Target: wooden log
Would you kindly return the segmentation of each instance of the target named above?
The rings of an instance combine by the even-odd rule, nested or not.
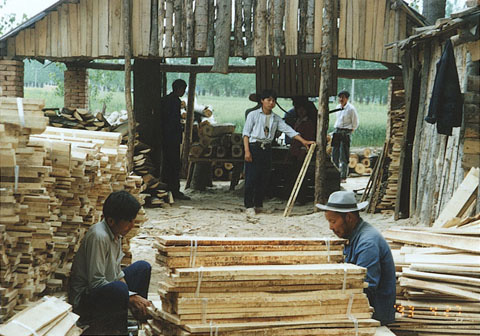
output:
[[[208,0],[197,0],[195,3],[195,39],[194,50],[197,52],[205,52],[207,48],[207,42],[208,20],[209,20],[208,15]]]
[[[216,167],[214,170],[214,176],[217,178],[219,178],[223,176],[224,172],[222,168],[220,167]]]
[[[123,0],[122,5],[122,10],[123,16],[122,20],[124,28],[123,35],[124,39],[125,71],[125,94],[126,106],[128,114],[128,140],[127,163],[127,167],[128,171],[133,171],[133,164],[135,125],[135,118],[133,111],[131,92],[131,25],[130,0]]]
[[[253,21],[252,19],[253,15],[252,11],[253,9],[252,0],[244,0],[243,11],[244,22],[245,36],[246,41],[245,46],[244,54],[247,55],[252,55],[253,53],[253,27],[252,23]]]
[[[243,135],[240,133],[232,133],[231,138],[231,143],[234,145],[242,145],[243,141]]]
[[[243,157],[244,153],[243,151],[243,147],[240,145],[232,145],[232,157],[234,158],[238,158]]]
[[[255,26],[254,33],[254,39],[253,52],[254,56],[262,56],[266,55],[267,26],[266,21],[267,23],[267,0],[257,0],[256,9],[254,13],[254,22]]]
[[[362,163],[358,163],[354,168],[355,172],[360,175],[366,174],[365,173],[365,167]]]
[[[164,55],[165,57],[169,57],[173,56],[173,17],[174,9],[173,0],[166,0],[165,7],[165,36]]]
[[[336,18],[334,14],[334,4],[332,0],[324,0],[323,31],[322,40],[323,45],[321,61],[321,69],[320,90],[319,94],[320,100],[320,107],[318,113],[318,125],[316,139],[318,146],[318,151],[316,156],[315,175],[315,203],[325,204],[328,198],[327,192],[326,173],[326,163],[329,159],[326,153],[327,139],[327,135],[329,120],[329,89],[332,73],[332,66],[336,66],[332,61],[333,52],[332,47],[334,34],[333,30],[335,26]]]
[[[285,55],[294,55],[298,54],[298,8],[299,0],[293,0],[286,3],[285,16]]]
[[[242,0],[235,0],[235,6],[234,11],[235,15],[234,22],[234,55],[242,57],[244,50],[243,29],[243,7]]]
[[[225,74],[228,73],[228,66],[230,51],[230,37],[231,33],[232,11],[232,5],[231,1],[225,1],[217,4],[218,8],[218,20],[215,27],[215,43],[214,60],[214,64],[212,68],[212,72],[216,72]]]
[[[191,1],[185,1],[184,4],[185,7],[184,10],[186,14],[186,35],[185,48],[184,55],[188,55],[191,56],[193,55],[194,47],[194,19],[193,2]]]
[[[212,56],[214,55],[215,43],[214,44],[215,32],[214,24],[216,17],[216,13],[215,9],[214,0],[208,0],[208,16],[207,37],[207,45],[206,56]]]
[[[236,127],[234,124],[230,124],[226,123],[227,124],[212,124],[206,125],[202,127],[203,131],[202,131],[204,135],[212,137],[217,137],[226,134],[230,134],[234,132]]]
[[[274,0],[274,7],[273,12],[274,10],[273,25],[273,44],[274,46],[273,51],[273,55],[278,57],[284,54],[284,44],[285,44],[284,40],[283,23],[285,11],[285,1],[279,0]]]
[[[367,157],[363,158],[361,161],[362,165],[366,168],[370,167],[371,165],[370,159]]]
[[[182,34],[182,25],[184,21],[183,3],[182,0],[173,0],[173,9],[175,20],[175,24],[173,27],[173,56],[182,56],[183,37]]]

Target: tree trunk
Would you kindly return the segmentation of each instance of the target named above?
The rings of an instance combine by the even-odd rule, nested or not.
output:
[[[185,1],[186,24],[186,36],[185,51],[184,56],[191,56],[193,52],[194,40],[194,19],[193,4],[191,0],[190,0]]]
[[[267,0],[258,0],[256,11],[254,13],[255,28],[254,31],[254,56],[264,56],[266,53],[266,24],[267,4]]]
[[[298,46],[298,50],[300,53],[304,53],[306,49],[306,45],[307,27],[307,16],[308,0],[299,0],[299,24],[300,28],[299,29]],[[313,15],[313,12],[310,14]],[[310,27],[308,28],[312,28],[314,27]]]
[[[215,37],[215,7],[214,0],[208,0],[208,20],[207,41],[207,45],[206,56],[210,57],[214,55],[215,43],[214,41]]]
[[[423,7],[422,14],[427,20],[429,24],[435,24],[436,20],[440,18],[444,18],[445,16],[446,0],[423,0]]]
[[[195,42],[194,47],[195,51],[200,52],[205,52],[207,47],[207,42],[208,20],[209,20],[208,15],[208,0],[196,0],[195,11]]]
[[[275,0],[274,7],[273,12],[274,10],[274,20],[273,24],[274,40],[274,56],[281,56],[284,51],[284,43],[283,22],[285,11],[285,0]]]
[[[166,20],[165,23],[165,42],[164,55],[165,57],[169,57],[173,56],[173,44],[172,40],[173,34],[173,0],[166,0],[166,9],[165,16]]]
[[[159,0],[158,9],[158,43],[157,41],[158,48],[158,55],[161,57],[165,56],[164,55],[164,36],[165,30],[164,26],[165,12],[165,0]]]
[[[231,32],[232,10],[232,1],[224,1],[218,3],[218,20],[217,24],[215,28],[215,41],[214,60],[214,64],[212,68],[212,72],[216,72],[226,74],[228,73],[228,66],[230,51],[230,38]]]
[[[245,34],[246,42],[244,54],[249,55],[253,54],[252,53],[253,33],[252,8],[253,8],[252,4],[252,0],[244,0],[243,15],[244,15],[245,25]]]
[[[244,46],[243,37],[243,30],[242,32],[243,24],[243,17],[242,12],[243,8],[242,4],[242,0],[235,0],[235,15],[234,30],[235,46],[234,55],[239,57],[243,57]]]
[[[150,38],[149,55],[158,56],[159,49],[158,44],[158,0],[152,0],[151,5],[151,22],[152,22],[150,34]]]
[[[182,54],[182,29],[183,21],[182,0],[174,0],[174,18],[175,22],[173,27],[174,33],[174,41],[173,46],[174,56],[181,56]]]
[[[331,79],[332,71],[331,67],[334,66],[332,61],[333,51],[332,49],[335,23],[336,19],[334,15],[334,0],[324,0],[323,24],[321,66],[320,90],[319,93],[320,104],[318,112],[318,119],[317,138],[318,150],[316,158],[315,177],[315,203],[320,203],[325,204],[328,197],[327,192],[326,169],[326,165],[328,158],[326,151],[327,139],[327,133],[329,122],[329,86]]]
[[[305,44],[306,42],[305,49],[306,53],[313,53],[314,47],[314,27],[315,19],[314,21],[315,9],[315,0],[308,0],[306,18],[306,39]]]
[[[128,139],[127,162],[127,171],[129,172],[133,170],[134,165],[133,160],[135,137],[135,117],[133,113],[131,91],[131,25],[130,0],[123,0],[122,6],[123,18],[122,18],[124,30],[123,34],[124,38],[125,76],[125,97],[128,116]]]

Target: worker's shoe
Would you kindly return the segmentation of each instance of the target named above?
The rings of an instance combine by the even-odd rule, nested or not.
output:
[[[252,223],[256,223],[258,222],[258,218],[256,217],[256,213],[254,208],[247,208],[245,211],[246,217],[246,221]]]
[[[173,195],[174,199],[183,200],[191,200],[191,198],[183,193],[181,192],[175,192],[177,193],[173,193]]]
[[[264,212],[264,211],[263,207],[256,207],[254,208],[255,214],[259,214]]]

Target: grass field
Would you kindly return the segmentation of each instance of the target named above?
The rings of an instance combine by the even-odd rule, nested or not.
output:
[[[366,147],[370,146],[375,147],[382,146],[385,140],[385,136],[387,120],[387,106],[376,104],[366,104],[354,103],[359,115],[360,125],[357,131],[353,134],[352,141],[352,147]],[[246,98],[234,97],[198,96],[197,99],[199,104],[212,105],[215,119],[218,123],[234,123],[237,127],[238,133],[242,130],[244,123],[244,113],[246,109],[255,105]],[[56,95],[53,89],[25,88],[25,98],[40,98],[45,99],[47,107],[63,107],[63,98]],[[125,109],[124,92],[112,92],[112,99],[107,105],[107,112],[111,112],[117,110]],[[288,99],[278,99],[279,104],[286,110],[291,109],[291,101]],[[90,102],[90,108],[94,111],[101,110],[103,104],[98,100]],[[330,127],[329,132],[333,131],[333,126],[335,119],[335,115],[330,115]],[[275,107],[274,112],[283,117],[283,112],[279,107]],[[330,107],[332,110],[338,104],[332,103]]]

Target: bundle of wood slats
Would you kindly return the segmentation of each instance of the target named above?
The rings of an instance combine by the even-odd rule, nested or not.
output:
[[[388,114],[387,135],[383,150],[372,173],[362,200],[365,200],[370,197],[369,205],[366,211],[372,213],[379,212],[389,214],[393,213],[398,196],[397,195],[399,171],[400,167],[400,157],[401,156],[405,117],[404,90],[396,90],[396,88],[402,87],[401,78],[392,80],[389,91],[391,92],[390,106]]]
[[[158,250],[157,261],[161,266],[172,268],[243,265],[270,265],[293,264],[311,264],[338,263],[343,261],[343,239],[303,239],[281,238],[270,239],[248,238],[222,238],[167,236],[158,237],[155,245]]]
[[[415,227],[390,229],[384,232],[385,239],[390,240],[398,275],[396,308],[398,312],[396,322],[389,327],[398,335],[470,335],[480,333],[480,215],[461,222],[458,227],[444,228],[425,228]]]
[[[373,335],[378,322],[371,320],[371,309],[363,292],[365,269],[351,264],[343,264],[343,239],[237,238],[177,237],[176,236],[159,237],[156,247],[160,250],[156,261],[168,269],[159,286],[160,300],[155,301],[151,311],[153,318],[145,328],[147,335],[249,335],[255,334],[272,335]]]
[[[71,312],[72,308],[69,304],[62,300],[54,297],[44,297],[42,300],[37,302],[14,316],[4,324],[0,326],[0,336],[28,336],[32,335],[55,336],[81,336],[82,330],[76,326],[76,322],[79,316]]]
[[[328,329],[322,329],[323,335],[355,335],[354,320],[358,323],[357,330],[359,335],[373,335],[378,322],[371,320],[371,309],[363,291],[364,285],[365,269],[349,264],[317,264],[313,265],[273,265],[210,267],[178,269],[160,284],[161,306],[157,305],[151,310],[154,317],[146,331],[153,335],[207,335],[213,331],[221,335],[249,335],[268,330],[271,335],[309,335],[313,332],[320,332],[323,323],[328,324]]]
[[[124,159],[126,151],[125,146],[120,146],[120,134],[51,128],[45,128],[49,120],[42,114],[43,100],[0,98],[0,238],[2,254],[0,264],[0,321],[5,319],[22,304],[35,299],[47,288],[51,290],[62,288],[70,270],[71,261],[80,241],[88,227],[99,220],[104,200],[111,191],[125,189],[136,195],[140,192],[141,178],[137,176],[127,176]],[[126,254],[125,264],[132,260],[129,251],[129,238],[136,233],[133,229],[124,241]],[[143,209],[137,219],[136,227],[145,219]]]

